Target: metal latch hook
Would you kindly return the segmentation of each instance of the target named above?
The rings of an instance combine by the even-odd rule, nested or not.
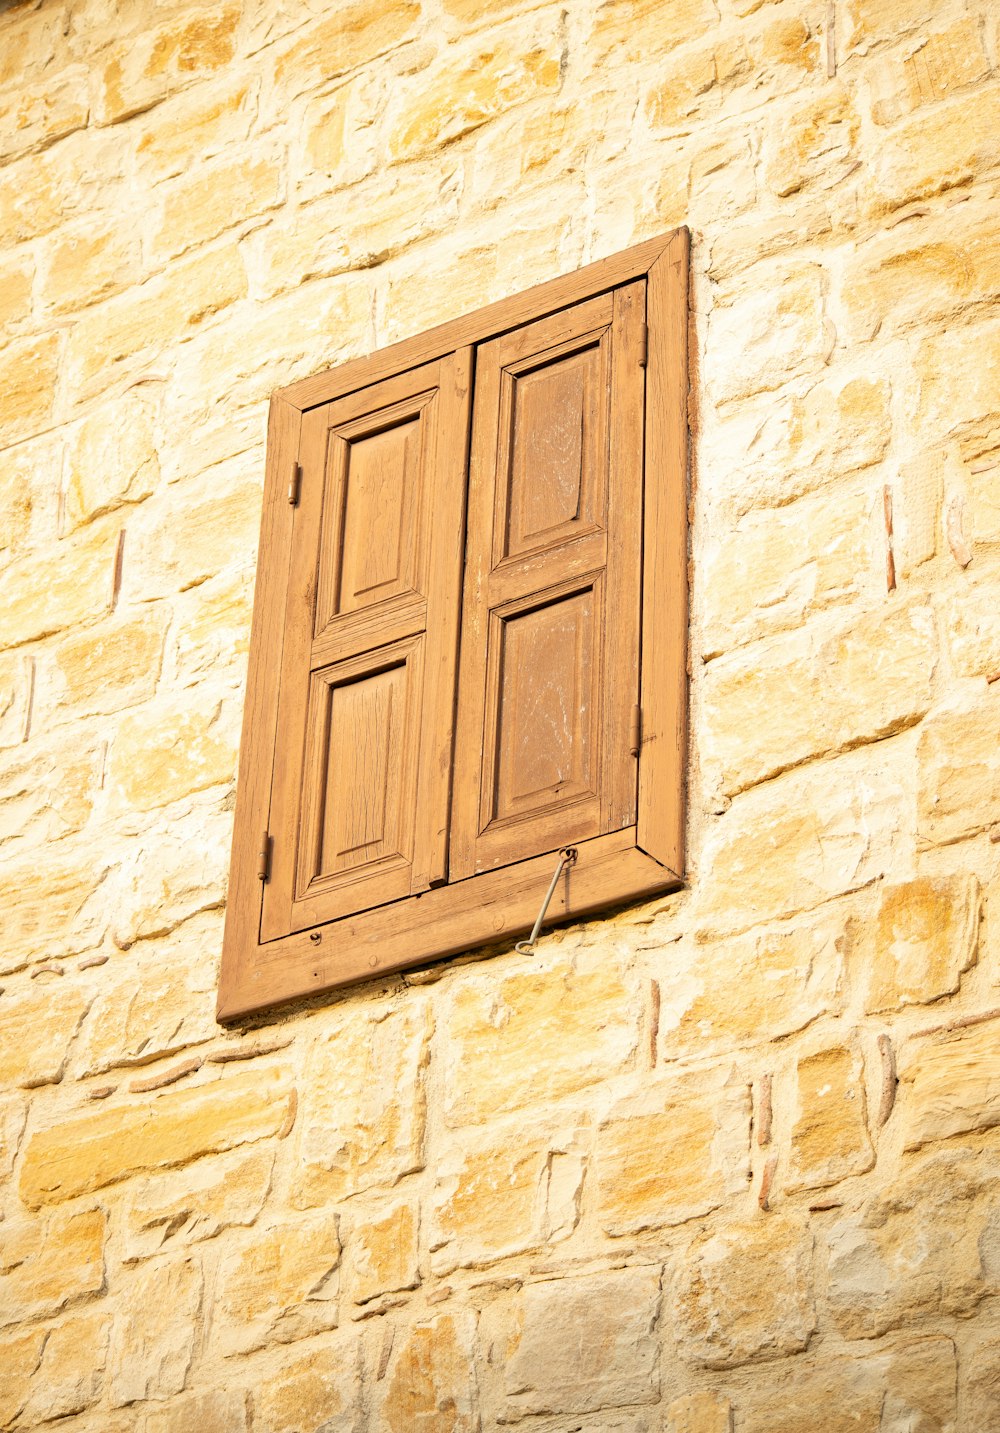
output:
[[[560,850],[558,863],[529,937],[526,941],[520,941],[514,946],[517,952],[531,955],[547,910],[563,870],[577,861],[578,850],[572,846]]]

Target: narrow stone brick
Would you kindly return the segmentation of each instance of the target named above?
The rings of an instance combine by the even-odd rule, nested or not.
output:
[[[997,1043],[996,1021],[913,1042],[901,1062],[899,1104],[906,1149],[911,1149],[964,1132],[987,1130],[1000,1124],[1000,1048]]]
[[[975,963],[978,951],[981,898],[977,877],[968,875],[923,878],[882,887],[874,929],[868,941],[862,932],[863,961],[867,972],[865,1007],[869,1013],[892,1011],[908,1005],[931,1002],[958,991],[962,975]]]
[[[863,1065],[857,1051],[836,1045],[800,1058],[797,1068],[797,1113],[792,1133],[788,1188],[794,1190],[826,1187],[852,1175],[863,1173],[874,1167],[875,1155],[868,1130]]]
[[[242,664],[248,651],[253,595],[253,572],[248,566],[232,577],[226,576],[197,585],[187,596],[173,603],[174,619],[171,648],[172,670],[185,686],[201,677],[217,674],[234,664]]]
[[[218,1152],[275,1135],[282,1127],[288,1114],[290,1093],[287,1072],[272,1067],[107,1108],[57,1124],[33,1135],[24,1153],[19,1185],[22,1199],[31,1208],[81,1195],[117,1182],[134,1174],[182,1164],[206,1154]]]
[[[996,598],[998,575],[995,568],[985,573],[981,571],[963,586],[961,601],[947,600],[942,603],[942,619],[954,669],[961,677],[984,677],[992,682],[1000,671],[1000,612]]]
[[[26,739],[34,682],[34,662],[32,657],[22,653],[0,654],[0,749],[19,746]]]
[[[477,1382],[474,1358],[475,1318],[469,1311],[448,1312],[409,1328],[393,1341],[392,1355],[377,1399],[382,1428],[391,1433],[409,1433],[417,1427],[429,1433],[476,1433],[480,1425]]]
[[[286,1343],[335,1328],[338,1320],[339,1268],[341,1249],[335,1214],[326,1212],[296,1223],[282,1223],[266,1229],[257,1228],[242,1245],[224,1255],[220,1267],[217,1300],[222,1316],[218,1324],[217,1341],[223,1355],[242,1354],[272,1343]]]
[[[29,256],[20,256],[6,261],[0,266],[0,331],[5,331],[29,315],[32,307],[32,290],[34,275],[34,263]]]

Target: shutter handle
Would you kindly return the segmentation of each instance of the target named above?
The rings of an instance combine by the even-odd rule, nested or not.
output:
[[[577,848],[567,847],[559,851],[560,858],[528,940],[519,942],[514,946],[517,952],[531,955],[548,907],[563,869],[575,863],[578,856]]]

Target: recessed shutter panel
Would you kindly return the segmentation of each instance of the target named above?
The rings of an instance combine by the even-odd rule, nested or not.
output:
[[[477,352],[456,751],[451,879],[457,879],[632,825],[636,818],[636,761],[630,749],[630,720],[638,695],[644,385],[645,285],[641,280],[538,320],[479,346]]]
[[[466,349],[308,411],[303,420],[300,504],[295,514],[286,612],[271,818],[272,870],[264,894],[262,939],[270,939],[419,892],[446,879],[452,727],[460,593],[471,352]]]

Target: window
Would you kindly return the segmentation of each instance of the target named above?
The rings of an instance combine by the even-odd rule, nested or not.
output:
[[[220,1020],[526,932],[533,923],[563,847],[579,852],[554,891],[548,919],[568,918],[676,886],[681,881],[686,688],[687,232],[680,230],[277,393],[271,404],[264,503],[219,1005]]]

